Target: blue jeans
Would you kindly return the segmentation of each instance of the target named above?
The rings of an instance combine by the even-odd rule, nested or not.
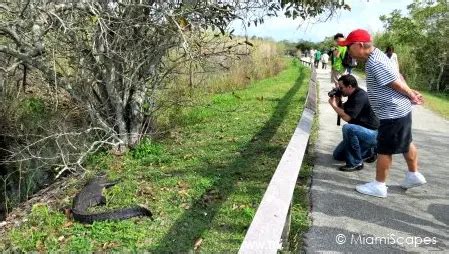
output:
[[[352,167],[358,165],[362,163],[364,158],[367,158],[371,156],[376,153],[377,139],[377,130],[371,130],[367,128],[357,125],[353,124],[345,124],[342,128],[343,137],[343,141],[336,147],[333,153],[334,160],[346,161],[346,165]]]

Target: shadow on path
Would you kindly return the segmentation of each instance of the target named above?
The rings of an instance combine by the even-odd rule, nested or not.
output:
[[[383,199],[362,195],[355,191],[355,185],[372,181],[375,175],[376,164],[366,164],[363,170],[355,172],[341,172],[336,169],[340,163],[332,159],[332,151],[341,139],[341,127],[334,126],[335,112],[328,106],[326,93],[328,89],[322,85],[328,83],[328,72],[321,71],[321,75],[318,75],[321,99],[319,103],[320,110],[319,121],[320,127],[313,173],[311,192],[311,199],[312,207],[311,216],[313,221],[310,231],[306,233],[304,251],[313,253],[320,252],[369,253],[387,253],[445,251],[449,250],[449,231],[448,194],[447,183],[449,179],[446,160],[447,152],[445,148],[449,143],[448,122],[443,120],[421,107],[413,107],[413,141],[418,148],[420,171],[426,176],[427,184],[418,188],[404,190],[399,186],[407,169],[407,165],[401,154],[394,155],[387,183],[388,187],[388,198]],[[368,240],[374,237],[384,238],[394,235],[396,240],[402,239],[415,240],[413,244],[402,244],[398,242],[379,242],[375,244],[361,244],[357,242],[342,244],[336,241],[336,237],[342,234],[346,237],[366,236]],[[424,239],[431,239],[436,241],[429,242],[418,243]],[[358,80],[359,84],[365,84],[365,80]]]

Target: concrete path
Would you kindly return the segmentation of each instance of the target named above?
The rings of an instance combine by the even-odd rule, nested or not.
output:
[[[311,209],[312,227],[305,237],[305,252],[399,253],[406,252],[426,252],[433,251],[449,253],[449,121],[445,120],[421,106],[413,106],[413,138],[418,150],[420,170],[426,178],[429,184],[406,191],[399,187],[407,168],[402,155],[395,155],[387,184],[388,188],[388,197],[384,199],[362,195],[355,191],[355,185],[373,180],[375,175],[375,164],[365,164],[365,168],[358,172],[347,173],[335,170],[342,163],[332,160],[332,151],[342,138],[341,127],[336,125],[336,114],[329,105],[327,93],[332,87],[329,70],[318,69],[319,93],[319,136],[316,148],[316,158],[311,189]],[[364,80],[359,80],[359,85],[365,86]]]

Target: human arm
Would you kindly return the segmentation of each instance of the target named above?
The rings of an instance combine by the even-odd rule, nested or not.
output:
[[[403,79],[399,78],[400,79],[397,79],[391,83],[390,82],[390,87],[402,94],[408,97],[412,103],[418,105],[423,104],[423,98],[421,94],[417,91],[410,88]]]
[[[341,99],[342,98],[334,96],[330,98],[329,99],[329,103],[337,114],[342,118],[340,119],[342,119],[347,122],[351,121],[352,118],[347,114],[345,112],[343,108],[338,106]]]
[[[338,48],[338,46],[333,52],[333,57],[339,58],[338,57],[340,56],[340,52]]]
[[[377,87],[388,86],[399,93],[409,98],[412,104],[422,104],[423,100],[422,95],[418,92],[410,88],[405,81],[401,76],[394,68],[393,63],[389,60],[387,61],[381,61],[377,62],[371,66],[369,70],[372,74],[375,80]]]

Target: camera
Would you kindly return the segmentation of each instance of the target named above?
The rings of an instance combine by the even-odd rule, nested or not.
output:
[[[331,97],[335,97],[333,96],[340,97],[342,96],[342,93],[340,89],[338,88],[333,88],[332,90],[328,92],[328,96]]]

